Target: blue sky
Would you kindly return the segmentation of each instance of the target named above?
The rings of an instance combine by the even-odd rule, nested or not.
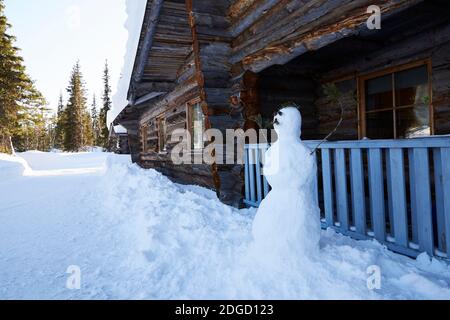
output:
[[[6,14],[9,21],[13,26],[9,32],[17,37],[16,45],[23,50],[21,54],[24,58],[28,73],[36,82],[36,86],[45,96],[49,102],[52,109],[56,109],[57,101],[61,90],[65,96],[71,69],[79,58],[87,87],[90,105],[94,92],[100,99],[102,87],[102,75],[105,59],[109,61],[112,80],[112,88],[114,93],[121,72],[127,39],[127,32],[124,26],[126,18],[126,11],[125,0],[5,0]]]

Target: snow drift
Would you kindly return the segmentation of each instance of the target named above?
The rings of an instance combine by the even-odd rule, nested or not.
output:
[[[252,241],[251,231],[255,210],[238,210],[222,204],[213,192],[199,187],[174,184],[158,172],[142,169],[130,163],[129,156],[110,155],[105,153],[51,154],[33,152],[13,157],[0,155],[0,174],[17,176],[11,180],[0,179],[0,299],[448,299],[450,295],[450,267],[443,262],[430,258],[425,254],[414,260],[392,253],[375,241],[358,242],[329,230],[321,233],[320,252],[316,258],[307,261],[298,256],[296,265],[280,258],[263,264],[251,249]],[[73,264],[79,266],[82,272],[82,286],[80,290],[68,290],[66,269]],[[367,269],[372,266],[378,266],[381,272],[381,289],[369,291]],[[19,156],[26,157],[33,171],[31,176],[22,177],[17,175],[27,171],[25,163]]]
[[[6,181],[7,180],[23,176],[31,173],[31,169],[28,164],[26,160],[20,157],[3,154],[0,154],[0,180]]]
[[[251,231],[255,210],[238,210],[222,204],[213,193],[205,189],[182,186],[171,182],[155,170],[145,170],[133,165],[116,162],[110,157],[108,170],[103,181],[103,198],[108,199],[108,212],[127,229],[126,233],[132,235],[136,244],[130,254],[128,269],[140,274],[138,296],[154,299],[431,299],[450,299],[450,267],[424,254],[417,261],[392,253],[375,241],[358,242],[329,230],[322,233],[320,254],[310,261],[299,258],[294,265],[290,260],[261,261],[252,248],[253,241]],[[382,279],[380,290],[369,290],[367,286],[368,268],[374,265],[380,267]]]

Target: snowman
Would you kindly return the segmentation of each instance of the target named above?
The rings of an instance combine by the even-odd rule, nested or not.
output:
[[[265,154],[263,172],[272,188],[270,192],[262,202],[257,212],[253,225],[252,231],[255,245],[260,253],[264,255],[271,254],[294,257],[312,257],[318,252],[321,229],[320,224],[320,211],[314,197],[314,178],[316,174],[316,164],[311,151],[301,142],[301,115],[297,107],[286,107],[279,110],[274,119],[274,126],[278,139]]]

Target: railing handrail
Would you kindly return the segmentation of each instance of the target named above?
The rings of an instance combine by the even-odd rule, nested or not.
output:
[[[324,142],[318,149],[345,149],[380,148],[450,148],[450,136],[432,136],[428,137],[405,139],[373,140],[368,139],[362,140],[334,141]],[[264,143],[262,144],[249,144],[245,145],[245,149],[268,148],[269,144]],[[304,143],[311,148],[315,148],[321,141],[305,140]]]

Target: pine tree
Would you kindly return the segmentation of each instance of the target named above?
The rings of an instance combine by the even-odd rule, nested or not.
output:
[[[71,74],[69,86],[67,90],[69,97],[65,113],[66,113],[66,122],[64,128],[64,149],[67,151],[76,152],[81,151],[88,141],[86,129],[87,115],[85,91],[81,70],[79,62],[77,62],[74,67]]]
[[[59,97],[56,121],[54,148],[55,147],[59,149],[64,149],[65,129],[67,116],[66,115],[66,109],[64,104],[63,97],[62,92]]]
[[[42,95],[35,87],[33,82],[26,73],[22,58],[19,54],[19,49],[14,46],[15,37],[7,33],[10,26],[4,13],[4,5],[3,0],[0,0],[0,152],[4,152],[9,151],[10,139],[17,141],[22,141],[22,136],[26,130],[23,130],[22,126],[30,124],[29,119],[37,109],[45,106],[46,102]]]
[[[100,131],[99,118],[99,114],[97,108],[97,103],[95,94],[94,93],[91,111],[92,125],[93,134],[94,138],[94,145],[99,147],[100,143]]]
[[[99,117],[100,133],[100,140],[101,144],[104,148],[109,149],[109,145],[108,141],[109,135],[109,129],[107,123],[107,115],[110,110],[112,105],[111,96],[110,78],[109,71],[108,63],[106,60],[105,67],[103,77],[104,85],[104,89],[102,98],[103,104]]]

